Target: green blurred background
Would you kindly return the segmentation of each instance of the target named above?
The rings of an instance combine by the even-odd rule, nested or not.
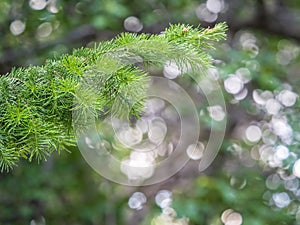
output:
[[[179,217],[188,217],[191,225],[222,224],[220,217],[224,210],[231,208],[243,215],[243,224],[259,225],[278,224],[300,224],[297,220],[299,205],[297,193],[290,194],[291,202],[288,207],[281,209],[270,202],[271,191],[284,192],[286,187],[282,184],[270,191],[266,183],[267,177],[277,169],[269,168],[248,156],[251,148],[241,140],[236,140],[234,132],[239,121],[246,121],[263,117],[254,113],[247,99],[231,105],[232,95],[225,94],[229,113],[228,130],[220,153],[210,168],[199,176],[187,170],[161,184],[137,188],[123,187],[106,180],[92,170],[83,159],[77,149],[52,155],[47,161],[42,163],[22,161],[12,172],[0,174],[0,225],[40,224],[79,225],[150,224],[151,219],[161,211],[155,206],[154,195],[160,189],[172,190],[174,199],[173,206]],[[225,20],[229,25],[228,40],[219,45],[213,53],[222,79],[238,69],[248,64],[252,80],[248,90],[258,89],[274,91],[281,90],[284,83],[291,83],[294,91],[299,93],[300,73],[299,43],[300,39],[300,0],[226,0],[222,1],[168,0],[47,0],[0,0],[0,73],[5,74],[15,67],[43,64],[48,58],[54,58],[82,46],[92,46],[96,42],[109,39],[126,30],[135,31],[127,27],[124,21],[132,16],[138,18],[142,27],[137,28],[137,32],[158,33],[171,23],[186,23],[208,27]],[[142,191],[148,196],[148,202],[142,210],[134,211],[128,207],[127,202],[131,194],[137,190]],[[244,49],[239,40],[246,35],[253,35],[256,45]],[[297,107],[289,112],[295,134],[300,129],[297,125],[299,111]],[[289,148],[297,157],[299,147],[295,144]],[[238,153],[233,147],[236,142],[241,148]],[[286,47],[295,53],[291,56],[285,52]],[[244,160],[246,156],[250,158],[250,162]],[[218,2],[223,5],[218,8]],[[209,7],[208,1],[213,5]]]

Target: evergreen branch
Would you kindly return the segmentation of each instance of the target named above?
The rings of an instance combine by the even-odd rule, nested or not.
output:
[[[14,166],[20,158],[44,160],[54,151],[66,150],[70,147],[75,145],[76,140],[72,125],[73,119],[83,130],[86,122],[110,113],[118,117],[139,116],[143,108],[149,77],[143,69],[150,65],[161,66],[172,60],[183,70],[189,68],[189,72],[205,71],[205,69],[211,66],[211,57],[206,51],[213,48],[212,42],[221,40],[225,38],[226,24],[219,24],[213,29],[201,29],[179,24],[171,26],[159,35],[123,33],[111,41],[102,42],[93,48],[83,48],[75,50],[71,55],[67,54],[55,59],[46,61],[45,65],[14,69],[9,73],[0,77],[0,171],[8,171]]]

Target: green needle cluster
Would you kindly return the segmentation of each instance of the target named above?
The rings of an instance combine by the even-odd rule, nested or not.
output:
[[[211,58],[207,51],[213,48],[213,42],[224,39],[227,26],[222,22],[213,28],[207,29],[197,28],[182,24],[172,25],[159,35],[123,33],[112,40],[98,43],[94,48],[83,48],[74,50],[72,54],[67,54],[55,59],[48,59],[43,66],[31,66],[27,68],[13,69],[10,73],[0,76],[0,171],[9,171],[21,157],[30,160],[45,160],[54,151],[68,150],[72,146],[76,146],[76,140],[72,125],[74,120],[84,118],[89,115],[99,118],[110,113],[119,117],[130,116],[139,116],[143,108],[143,101],[146,94],[149,77],[146,72],[150,65],[161,68],[167,61],[173,61],[181,68],[189,68],[189,72],[199,74],[199,70],[204,72],[211,64]],[[130,109],[129,115],[124,115],[125,109]]]

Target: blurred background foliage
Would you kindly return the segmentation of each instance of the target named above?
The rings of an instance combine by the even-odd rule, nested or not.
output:
[[[215,63],[220,72],[220,77],[224,79],[240,68],[246,67],[250,71],[252,80],[248,90],[260,89],[273,91],[282,90],[284,82],[292,84],[294,92],[299,93],[300,75],[299,43],[300,39],[300,0],[224,0],[220,9],[212,7],[209,12],[206,7],[208,1],[200,0],[143,0],[47,0],[0,0],[0,73],[4,74],[14,67],[34,65],[41,65],[47,58],[54,58],[62,53],[71,52],[74,47],[91,46],[96,42],[109,39],[126,30],[125,20],[132,16],[138,18],[140,22],[138,32],[158,33],[171,23],[187,23],[207,27],[224,20],[229,24],[228,41],[219,45],[214,53]],[[150,187],[142,187],[137,190],[144,191],[149,199],[147,205],[140,211],[131,210],[127,204],[128,198],[135,188],[123,187],[108,181],[96,174],[85,162],[76,148],[69,153],[55,154],[42,164],[23,162],[8,174],[0,174],[0,225],[35,224],[102,225],[125,224],[150,224],[151,219],[161,211],[155,206],[153,197],[157,190],[165,188],[173,191],[174,201],[173,206],[179,216],[190,218],[190,225],[221,224],[221,213],[230,207],[243,215],[243,224],[259,225],[276,224],[297,224],[298,196],[295,195],[290,206],[280,209],[271,204],[268,197],[270,193],[266,185],[266,180],[274,169],[259,165],[256,161],[245,163],[243,156],[251,148],[234,137],[234,131],[238,123],[261,118],[261,115],[253,114],[248,99],[232,104],[232,95],[226,93],[229,114],[228,131],[221,152],[210,168],[198,177],[188,171],[180,173],[169,181]],[[237,141],[242,148],[241,153],[229,147]],[[244,46],[242,38],[248,37],[253,45]],[[291,116],[298,124],[297,107]],[[299,152],[296,144],[291,151]],[[299,129],[296,124],[291,124],[295,130]],[[277,190],[284,190],[281,184]]]

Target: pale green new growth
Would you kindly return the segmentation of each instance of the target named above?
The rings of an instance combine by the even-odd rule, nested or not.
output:
[[[85,116],[92,115],[98,118],[110,113],[120,117],[125,116],[126,109],[130,109],[130,116],[139,116],[142,110],[149,77],[145,71],[148,66],[157,66],[162,67],[167,61],[173,61],[181,68],[189,68],[189,72],[194,73],[202,71],[211,66],[211,58],[206,49],[213,48],[212,42],[221,40],[225,38],[226,26],[223,22],[210,29],[200,29],[187,25],[172,25],[159,35],[123,33],[111,41],[102,42],[93,48],[83,48],[76,50],[70,55],[63,55],[57,59],[49,60],[42,66],[32,66],[28,68],[13,69],[10,73],[0,76],[0,171],[9,171],[20,158],[43,160],[54,151],[66,150],[76,144],[75,137],[72,126],[72,119],[84,120]]]

